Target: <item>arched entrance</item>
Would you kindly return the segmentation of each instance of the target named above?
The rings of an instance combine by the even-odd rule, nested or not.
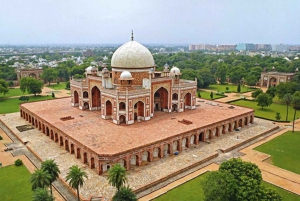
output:
[[[167,156],[170,154],[170,145],[169,144],[165,144],[163,148],[163,152],[165,158]]]
[[[86,164],[87,162],[87,154],[88,153],[84,152],[83,157],[83,163]]]
[[[111,101],[107,100],[106,103],[106,116],[111,116],[112,114],[112,105]]]
[[[60,146],[63,146],[63,137],[60,137]]]
[[[178,111],[178,107],[177,104],[173,104],[172,107],[172,111]]]
[[[88,110],[89,108],[89,104],[86,102],[84,102],[83,107],[84,110]]]
[[[71,152],[69,153],[74,154],[74,144],[71,144]]]
[[[250,116],[250,123],[253,124],[253,116]]]
[[[130,165],[133,166],[137,166],[138,164],[138,156],[136,155],[132,155],[130,158]]]
[[[271,77],[269,80],[269,86],[267,87],[276,87],[277,83],[277,79],[275,77]]]
[[[222,125],[222,134],[225,134],[226,132],[226,126],[224,125]]]
[[[49,129],[50,128],[46,127],[46,135],[49,136]]]
[[[55,133],[55,138],[54,139],[56,140],[54,140],[56,144],[58,141],[58,135],[59,134]]]
[[[239,119],[238,127],[243,127],[243,124],[242,119]]]
[[[95,162],[94,157],[91,157],[91,167],[90,165],[91,169],[93,169],[95,168]]]
[[[183,138],[182,143],[182,148],[184,148],[188,147],[188,139],[187,138]]]
[[[172,146],[173,150],[173,153],[178,152],[180,148],[180,144],[177,140],[173,142],[173,148]]]
[[[142,154],[142,162],[150,162],[150,153],[148,151],[144,151]]]
[[[246,125],[247,127],[248,123],[248,117],[245,117],[245,120],[244,125]]]
[[[190,139],[190,143],[191,145],[196,144],[196,139],[195,135],[192,135]]]
[[[126,168],[126,161],[124,159],[120,159],[118,162],[121,166]]]
[[[126,117],[124,115],[120,115],[119,120],[119,124],[126,124]]]
[[[187,93],[184,97],[184,105],[185,105],[184,109],[190,109],[192,104],[191,101],[192,101],[191,94],[192,93]]]
[[[68,140],[65,140],[65,150],[69,152],[69,147]]]
[[[52,130],[50,132],[50,139],[53,140],[54,140],[54,134]]]
[[[77,153],[76,151],[77,155],[76,153],[76,158],[79,159],[81,158],[80,148],[77,148]]]
[[[37,75],[35,73],[31,73],[30,72],[29,77],[31,77],[35,79],[37,79]]]
[[[100,89],[99,91],[98,87],[94,86],[91,91],[92,97],[92,108],[95,109],[100,109],[101,104]]]
[[[164,88],[162,87],[158,89],[154,94],[154,109],[157,111],[162,111],[167,110],[169,109],[168,102],[168,91]]]
[[[145,108],[144,107],[144,103],[142,101],[138,101],[134,106],[134,120],[136,120],[140,119],[144,120],[144,115],[145,117],[144,112]]]
[[[78,106],[79,104],[79,95],[77,91],[75,89],[73,97],[74,99],[74,106]]]
[[[103,172],[104,172],[108,171],[111,167],[112,166],[108,163],[104,163],[103,165],[102,163],[102,168]]]

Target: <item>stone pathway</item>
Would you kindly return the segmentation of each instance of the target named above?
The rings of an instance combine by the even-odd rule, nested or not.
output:
[[[226,134],[220,136],[211,140],[210,144],[205,143],[201,143],[193,148],[187,149],[182,152],[177,156],[173,156],[161,159],[151,163],[149,165],[138,167],[128,172],[128,182],[131,188],[135,190],[140,188],[145,185],[167,176],[179,170],[189,166],[214,154],[220,149],[226,149],[270,129],[276,127],[271,122],[259,119],[255,119],[255,123],[244,128],[237,132],[236,131]],[[87,171],[88,177],[81,191],[81,196],[86,199],[90,196],[104,197],[106,201],[115,193],[115,189],[110,186],[107,181],[107,176],[103,175],[98,175],[83,164],[68,152],[62,149],[48,137],[43,134],[36,129],[20,132],[16,128],[16,126],[25,125],[29,123],[19,117],[19,113],[13,113],[0,117],[3,122],[10,127],[12,131],[20,137],[24,141],[29,141],[27,146],[40,156],[43,160],[50,159],[54,159],[60,167],[61,173],[60,177],[65,178],[69,168],[73,165],[77,165]]]

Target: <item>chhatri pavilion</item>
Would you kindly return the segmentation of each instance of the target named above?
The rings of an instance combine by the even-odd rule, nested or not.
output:
[[[55,142],[59,146],[72,154],[99,174],[106,172],[114,163],[119,163],[128,170],[136,166],[140,166],[180,152],[211,139],[231,132],[236,129],[249,125],[254,122],[254,111],[248,108],[232,106],[228,104],[200,99],[196,100],[197,81],[180,79],[181,73],[179,68],[175,67],[170,68],[166,63],[162,71],[157,71],[153,57],[149,50],[138,42],[134,41],[132,35],[132,40],[124,44],[115,51],[111,60],[111,72],[105,66],[102,71],[92,67],[87,67],[85,80],[71,79],[71,98],[65,98],[24,104],[20,105],[20,115]]]

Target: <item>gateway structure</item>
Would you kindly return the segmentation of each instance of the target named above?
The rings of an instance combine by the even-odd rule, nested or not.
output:
[[[71,79],[71,98],[58,99],[33,103],[22,104],[20,108],[21,116],[52,139],[57,144],[93,169],[99,174],[106,172],[114,163],[120,163],[128,170],[179,152],[211,139],[231,132],[235,129],[251,124],[254,120],[254,110],[241,107],[234,107],[227,104],[201,100],[196,101],[197,81],[180,80],[180,70],[176,67],[169,69],[168,65],[164,65],[164,70],[160,72],[156,71],[156,67],[152,56],[148,49],[139,43],[134,41],[132,36],[132,40],[126,43],[116,50],[111,60],[112,72],[105,68],[99,73],[96,68],[90,67],[86,69],[86,78],[82,80]]]

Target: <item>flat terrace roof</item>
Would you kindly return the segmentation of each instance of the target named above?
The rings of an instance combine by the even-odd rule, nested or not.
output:
[[[204,100],[206,102],[197,102],[197,108],[193,110],[188,110],[180,113],[174,112],[170,113],[156,112],[151,120],[147,121],[136,122],[131,125],[116,125],[110,120],[105,120],[101,118],[100,111],[81,110],[77,107],[71,107],[71,98],[58,99],[36,102],[22,104],[22,106],[54,126],[69,136],[100,155],[112,155],[157,142],[176,135],[185,132],[202,127],[247,113],[254,111],[247,108],[234,106],[234,109],[230,109],[228,104]],[[177,121],[183,119],[189,120],[193,124],[186,125]],[[63,121],[59,118],[68,116],[74,117],[74,119]]]

